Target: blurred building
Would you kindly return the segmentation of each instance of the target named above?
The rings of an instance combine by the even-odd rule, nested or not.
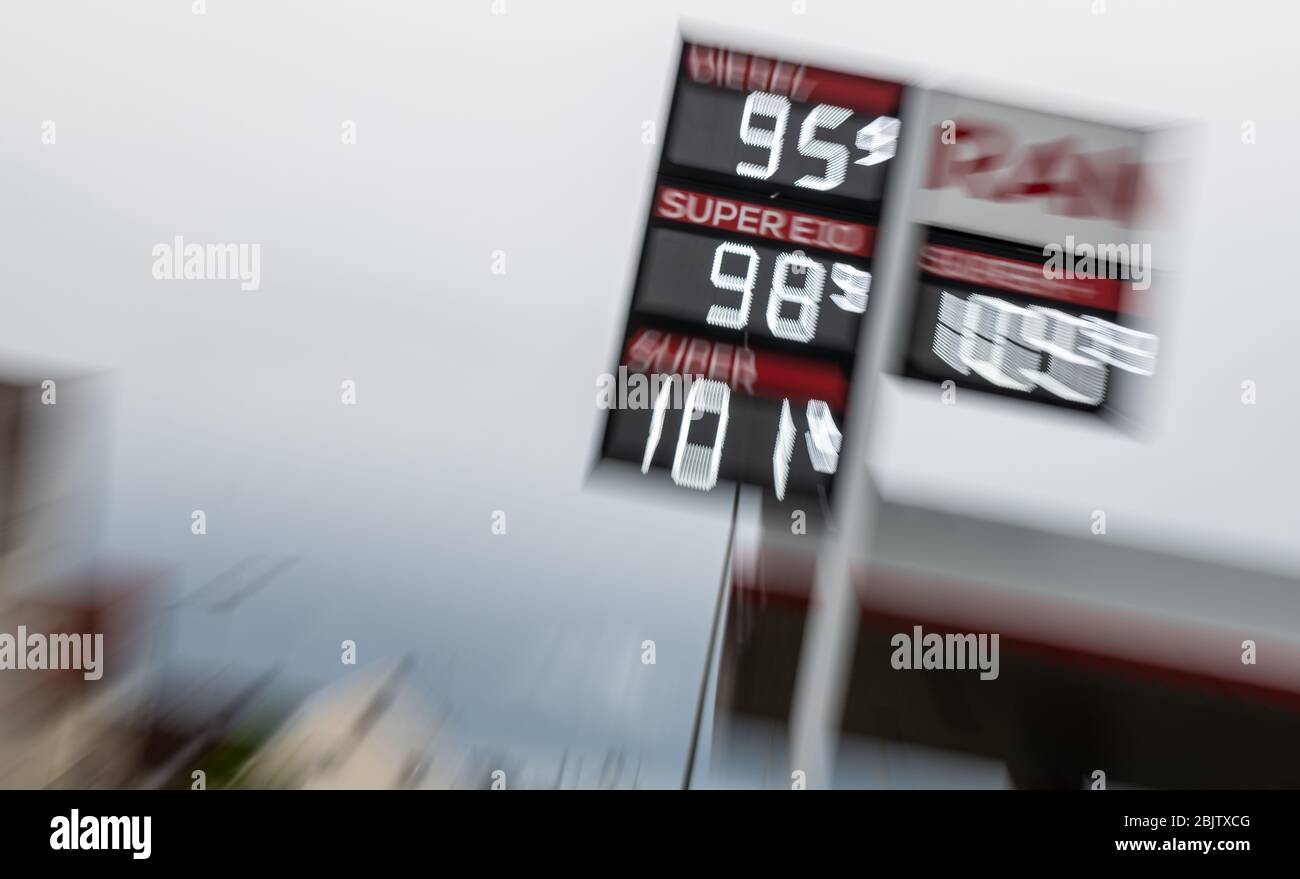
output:
[[[425,700],[410,686],[405,665],[356,670],[354,677],[311,695],[251,759],[240,784],[251,787],[311,789],[394,788],[442,789],[482,785],[471,775],[469,758],[454,742]]]
[[[148,685],[143,659],[155,613],[162,571],[154,567],[106,562],[96,557],[104,454],[104,382],[99,378],[73,376],[62,370],[5,362],[0,371],[0,632],[102,636],[98,676],[89,680],[82,669],[10,669],[0,673],[0,788],[121,786],[133,773],[140,741],[127,722],[142,703]]]
[[[1089,785],[1098,769],[1106,774],[1107,784],[1171,788],[1283,788],[1300,786],[1300,771],[1290,755],[1300,730],[1300,643],[1284,633],[1206,614],[1207,604],[1228,591],[1260,600],[1295,602],[1300,585],[1294,578],[1090,537],[1076,537],[912,506],[884,504],[870,568],[855,574],[859,613],[842,724],[842,757],[860,758],[868,741],[928,749],[941,763],[947,753],[1004,766],[1011,786],[1077,788]],[[783,541],[769,541],[765,550],[733,565],[732,591],[718,689],[718,753],[727,754],[727,718],[740,718],[739,729],[751,737],[758,717],[784,738],[789,721],[814,569],[814,558]],[[973,669],[910,671],[891,667],[892,638],[917,626],[934,633],[999,633],[1000,657],[997,679],[984,680]],[[1168,606],[1142,608],[1134,595],[1161,595]],[[948,787],[963,774],[958,767],[929,783]]]

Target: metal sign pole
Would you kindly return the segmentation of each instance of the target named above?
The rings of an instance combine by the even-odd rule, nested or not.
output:
[[[858,603],[852,579],[853,569],[866,570],[879,502],[865,467],[878,378],[897,357],[897,345],[891,344],[907,306],[915,273],[915,235],[910,222],[910,196],[920,184],[924,134],[916,125],[924,117],[926,92],[910,86],[904,94],[901,117],[903,125],[898,154],[884,202],[873,266],[872,290],[853,382],[852,420],[845,434],[830,521],[819,545],[815,578],[810,597],[792,707],[790,768],[793,784],[801,775],[809,788],[832,788],[834,759],[858,620]]]
[[[732,562],[741,492],[741,485],[735,486],[729,531],[706,651],[705,663],[696,706],[686,764],[683,776],[682,789],[687,790],[692,786],[706,699],[716,664],[715,656],[720,629],[725,625],[724,609],[730,586]]]

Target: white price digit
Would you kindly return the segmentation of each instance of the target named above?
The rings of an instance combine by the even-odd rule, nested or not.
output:
[[[1100,361],[1138,375],[1149,376],[1154,374],[1156,356],[1158,348],[1158,337],[1153,334],[1127,328],[1092,316],[1085,316],[1081,319],[1087,324],[1082,333],[1086,341],[1080,352],[1094,357]]]
[[[943,290],[931,350],[957,372],[967,376],[973,371],[997,386],[1028,392],[1037,386],[1064,400],[1098,406],[1104,399],[1111,366],[1141,375],[1153,375],[1158,339],[1155,335],[1123,327],[1092,316],[1078,316],[1038,305],[1022,308],[992,297],[972,295],[963,301]]]
[[[1036,369],[1041,359],[1038,354],[1020,344],[1022,323],[1029,312],[1002,300],[982,295],[972,295],[966,300],[964,318],[958,354],[961,362],[986,380],[1000,387],[1024,391],[1032,390],[1034,383],[1023,378],[1024,371]]]
[[[666,409],[671,395],[672,382],[662,382],[653,406],[652,420],[643,457],[641,471],[643,475],[647,473],[650,467],[653,456],[660,442]]]
[[[742,142],[749,146],[770,150],[766,166],[750,162],[739,162],[736,167],[736,173],[742,176],[759,179],[769,179],[779,168],[783,139],[790,109],[790,100],[784,96],[761,92],[752,92],[747,96],[740,125],[739,135]],[[755,116],[773,119],[773,127],[769,129],[753,127],[751,123]]]
[[[797,251],[778,255],[773,271],[766,311],[768,327],[775,337],[810,343],[816,331],[826,275],[825,267],[818,261]],[[714,287],[741,294],[739,306],[711,305],[704,320],[710,325],[740,330],[747,326],[751,310],[753,289],[761,258],[753,247],[725,241],[715,248],[710,277]],[[859,313],[865,311],[871,274],[837,262],[833,267],[832,278],[843,294],[833,294],[831,300],[842,310]],[[728,255],[746,258],[747,264],[744,276],[723,272],[723,260]],[[798,306],[797,318],[782,315],[782,304],[790,301]],[[803,277],[801,286],[793,286],[787,281],[791,272]]]
[[[1022,373],[1040,387],[1063,399],[1093,405],[1100,404],[1105,394],[1108,372],[1106,367],[1080,350],[1087,343],[1081,333],[1090,325],[1078,317],[1053,309],[1032,305],[1021,324],[1021,335],[1026,345],[1048,355],[1047,370],[1023,369]]]
[[[775,493],[778,500],[784,499],[797,432],[791,414],[788,399],[783,399],[781,413],[773,456],[773,476]]]
[[[870,166],[882,163],[894,157],[896,153],[898,136],[901,130],[901,123],[897,118],[881,116],[859,130],[855,140],[856,147],[866,151],[867,155],[855,161],[857,165]]]
[[[751,308],[752,294],[759,262],[759,256],[753,247],[725,241],[716,248],[710,278],[716,288],[741,293],[741,304],[737,307],[712,304],[706,316],[706,324],[733,329],[743,329],[748,321]],[[722,272],[723,258],[729,254],[747,258],[748,264],[744,277]]]
[[[809,429],[804,435],[812,465],[817,472],[825,474],[834,474],[837,469],[839,454],[842,442],[842,435],[835,423],[828,406],[824,401],[810,400],[805,408]]]
[[[832,475],[836,472],[842,443],[842,435],[835,423],[828,405],[823,401],[809,400],[806,407],[806,417],[809,429],[804,434],[811,464],[817,472]],[[775,493],[778,500],[783,500],[787,487],[792,455],[797,431],[791,415],[788,398],[783,400],[780,419],[773,456],[773,473]]]
[[[740,140],[746,145],[769,151],[766,165],[745,161],[737,163],[736,173],[742,176],[765,180],[773,176],[779,168],[783,142],[791,106],[788,97],[764,92],[752,92],[746,98],[739,130]],[[816,137],[818,128],[836,129],[853,115],[851,109],[820,103],[806,115],[800,127],[797,149],[802,156],[827,162],[824,175],[805,174],[795,181],[795,185],[820,191],[832,190],[845,182],[850,150],[841,144]],[[894,117],[880,116],[857,131],[854,145],[867,153],[853,163],[864,166],[873,166],[887,161],[896,155],[901,123]],[[757,128],[753,123],[756,117],[771,119],[772,128]]]
[[[825,176],[805,175],[795,180],[795,185],[820,191],[833,189],[844,182],[848,164],[849,150],[841,144],[820,140],[815,137],[817,128],[835,129],[852,115],[849,109],[820,103],[805,118],[801,127],[798,142],[798,152],[803,156],[826,161]]]
[[[684,407],[683,416],[671,473],[673,481],[679,486],[706,491],[713,489],[717,482],[721,456],[724,444],[728,419],[730,389],[726,383],[710,379],[693,382]],[[709,446],[688,442],[688,433],[696,410],[719,415],[713,443]]]
[[[962,360],[960,354],[962,339],[962,328],[964,324],[966,303],[944,290],[940,295],[938,314],[932,346],[932,351],[950,367],[964,376],[970,374],[970,370]]]
[[[943,290],[940,296],[939,311],[932,348],[935,354],[960,374],[969,375],[972,371],[999,387],[1029,392],[1035,388],[1029,374],[1036,372],[1041,361],[1040,355],[1022,343],[1022,324],[1030,315],[1029,311],[996,298],[974,294],[962,300]]]
[[[810,342],[816,330],[826,271],[821,263],[804,255],[793,253],[782,253],[776,260],[766,314],[769,330],[777,337],[795,341]],[[790,267],[802,267],[803,283],[801,287],[792,287],[785,282]],[[797,319],[781,316],[781,307],[784,302],[796,303],[800,309]]]
[[[843,292],[831,294],[830,298],[832,302],[844,311],[856,313],[865,313],[872,277],[870,272],[857,269],[849,265],[837,262],[833,264],[831,272],[831,281]]]

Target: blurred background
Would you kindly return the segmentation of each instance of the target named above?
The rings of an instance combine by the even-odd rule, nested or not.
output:
[[[644,124],[663,130],[683,30],[792,58],[1149,131],[1178,163],[1158,224],[1160,369],[1141,400],[1138,428],[974,394],[946,407],[933,385],[887,375],[875,387],[865,463],[880,509],[856,591],[861,605],[834,781],[844,787],[1080,787],[1100,768],[1119,786],[1292,786],[1300,781],[1281,755],[1300,727],[1300,547],[1295,540],[1299,432],[1290,335],[1300,316],[1295,279],[1281,264],[1300,191],[1295,13],[1270,3],[868,3],[263,3],[210,0],[206,3],[41,3],[7,9],[0,33],[0,280],[1,489],[0,630],[104,632],[105,677],[0,670],[0,787],[196,786],[327,787],[680,787],[697,740],[692,786],[789,787],[788,731],[814,551],[769,538],[773,512],[745,491],[732,541],[732,490],[679,497],[589,478],[601,417],[594,394],[618,347],[660,147]],[[1003,673],[993,694],[965,678],[887,675],[880,645],[913,624],[1002,633]],[[153,248],[175,239],[258,244],[261,281],[155,279]],[[727,586],[718,640],[710,639],[720,580]],[[1258,644],[1257,663],[1241,662],[1243,640]]]

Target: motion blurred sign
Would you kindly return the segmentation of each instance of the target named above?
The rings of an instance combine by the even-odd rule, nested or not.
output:
[[[1151,287],[1151,243],[1131,239],[1131,220],[1145,194],[1141,160],[1143,136],[1140,132],[943,93],[929,94],[922,147],[926,151],[920,189],[912,194],[911,217],[925,227],[915,283],[914,309],[904,353],[904,375],[1092,412],[1104,408],[1116,382],[1154,374],[1158,350],[1156,335],[1139,329],[1140,293]]]
[[[620,354],[611,385],[601,456],[637,465],[642,476],[696,491],[712,491],[722,480],[770,487],[776,495],[829,493],[837,470],[841,438],[851,396],[849,385],[871,289],[872,259],[885,184],[901,139],[901,84],[690,43],[683,49]]]
[[[1009,241],[1040,245],[1063,241],[1068,234],[1080,241],[1122,241],[1142,193],[1141,163],[1142,132],[1003,105],[942,92],[930,92],[924,126],[924,149],[928,152],[920,190],[914,194],[912,218],[921,223]]]

